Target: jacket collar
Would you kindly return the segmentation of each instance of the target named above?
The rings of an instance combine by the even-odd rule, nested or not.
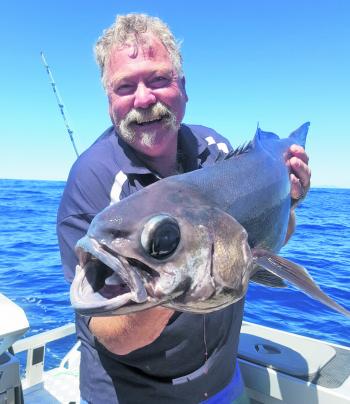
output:
[[[178,134],[178,152],[182,157],[182,164],[185,172],[193,170],[197,168],[200,160],[200,156],[204,153],[208,145],[206,141],[192,131],[188,125],[181,124]],[[114,129],[114,133],[117,139],[118,154],[118,165],[125,174],[135,174],[139,175],[150,174],[157,175],[146,167],[142,163],[135,152],[118,134]]]

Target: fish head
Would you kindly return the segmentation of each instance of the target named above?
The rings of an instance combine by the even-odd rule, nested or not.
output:
[[[76,248],[79,262],[71,289],[71,299],[73,307],[82,314],[91,315],[114,315],[127,314],[179,299],[182,305],[198,300],[206,301],[224,289],[232,288],[242,297],[242,291],[248,283],[249,275],[244,277],[244,272],[249,272],[252,260],[246,232],[242,226],[230,216],[207,201],[206,196],[193,187],[172,181],[161,181],[144,189],[117,203],[111,205],[98,214],[91,223],[87,235],[78,241]]]

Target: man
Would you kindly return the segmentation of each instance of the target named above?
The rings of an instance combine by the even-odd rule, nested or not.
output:
[[[182,125],[187,99],[181,56],[177,43],[166,25],[159,19],[139,14],[118,16],[115,24],[106,31],[96,45],[96,54],[109,102],[109,113],[113,124],[73,165],[60,206],[58,217],[58,235],[66,280],[72,281],[77,260],[74,253],[74,245],[86,232],[93,217],[105,207],[156,181],[160,178],[214,164],[220,151],[229,152],[229,142],[208,127]],[[161,306],[129,315],[113,317],[76,318],[78,338],[82,340],[81,353],[81,394],[83,399],[92,403],[198,403],[203,401],[229,403],[239,400],[243,390],[238,367],[235,360],[243,310],[243,300],[223,310],[205,316],[175,312]],[[291,183],[292,198],[298,200],[309,189],[310,171],[307,165],[307,156],[301,147],[293,146],[290,151]],[[287,238],[293,233],[295,221],[293,208]]]

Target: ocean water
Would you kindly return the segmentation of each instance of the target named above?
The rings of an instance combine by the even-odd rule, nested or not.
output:
[[[69,301],[69,285],[65,282],[62,274],[55,230],[56,215],[59,202],[65,182],[13,180],[0,180],[0,292],[10,298],[24,309],[31,327],[26,336],[31,335],[57,327],[73,321],[73,313]],[[311,189],[306,199],[297,211],[298,223],[297,230],[290,242],[281,250],[281,255],[306,267],[325,292],[350,310],[350,189]],[[251,283],[247,296],[245,310],[245,320],[343,345],[350,346],[350,320],[326,307],[292,287],[282,290],[268,288]],[[75,338],[71,336],[47,346],[46,357],[46,369],[56,366],[67,351],[75,342]]]

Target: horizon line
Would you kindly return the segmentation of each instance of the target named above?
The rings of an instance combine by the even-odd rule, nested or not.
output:
[[[20,178],[10,177],[12,178],[6,177],[0,177],[0,180],[7,181],[32,181],[53,182],[67,182],[67,179],[53,179],[33,178]],[[350,186],[335,185],[327,184],[311,184],[310,189],[317,189],[315,188],[322,189],[350,189]]]

